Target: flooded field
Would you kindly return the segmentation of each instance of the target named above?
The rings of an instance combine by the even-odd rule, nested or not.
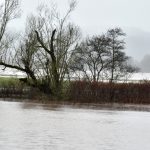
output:
[[[150,150],[150,112],[126,111],[104,110],[100,110],[81,108],[74,108],[67,106],[57,107],[47,106],[35,104],[12,102],[4,102],[0,101],[0,150]]]

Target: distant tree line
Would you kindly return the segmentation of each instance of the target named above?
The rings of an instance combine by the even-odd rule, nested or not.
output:
[[[124,38],[125,34],[120,28],[110,29],[104,34],[96,35],[92,37],[88,37],[85,39],[81,39],[81,32],[79,27],[70,22],[68,18],[71,12],[75,9],[76,5],[76,1],[71,1],[65,15],[62,17],[54,7],[50,8],[43,5],[39,6],[37,11],[34,15],[32,14],[27,18],[26,27],[24,32],[20,34],[15,34],[8,32],[7,27],[10,21],[20,15],[20,11],[19,4],[18,0],[4,0],[0,7],[0,65],[4,67],[3,69],[8,68],[16,69],[23,72],[27,74],[27,80],[23,80],[30,86],[36,87],[42,91],[42,92],[56,96],[60,96],[64,85],[64,81],[69,82],[72,77],[79,77],[79,79],[84,79],[90,81],[100,81],[103,79],[107,79],[111,83],[136,71],[137,71],[137,68],[129,64],[129,58],[124,51],[125,47],[125,43]]]

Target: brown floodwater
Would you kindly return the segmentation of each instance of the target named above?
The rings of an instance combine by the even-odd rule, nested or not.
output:
[[[150,150],[150,112],[126,111],[90,109],[82,108],[74,108],[70,106],[47,106],[36,104],[13,102],[6,102],[0,101],[0,150]]]

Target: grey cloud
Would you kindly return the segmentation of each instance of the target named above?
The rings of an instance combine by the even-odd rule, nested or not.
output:
[[[126,50],[127,54],[131,56],[135,59],[140,62],[145,55],[150,53],[150,32],[148,32],[138,29],[134,28],[134,29],[126,31],[127,35],[126,42]]]

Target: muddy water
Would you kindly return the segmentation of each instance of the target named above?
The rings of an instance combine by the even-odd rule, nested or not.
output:
[[[0,102],[0,150],[150,150],[150,113],[148,112],[121,111],[100,110],[72,108],[67,106],[60,107],[44,106],[33,104],[29,104],[13,102]]]

